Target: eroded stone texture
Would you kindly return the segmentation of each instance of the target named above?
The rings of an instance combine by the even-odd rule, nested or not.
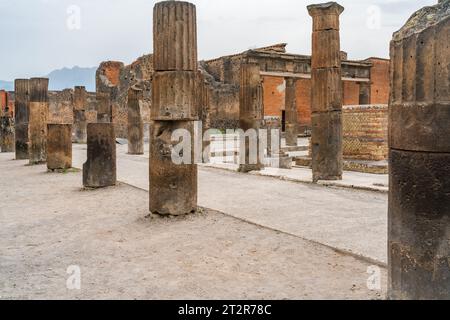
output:
[[[96,93],[97,103],[97,122],[100,123],[111,123],[112,121],[112,112],[111,97],[109,92],[98,92]]]
[[[47,168],[50,170],[59,170],[68,169],[72,167],[72,125],[68,124],[47,124]]]
[[[15,148],[14,135],[14,119],[11,114],[7,106],[4,113],[0,118],[0,149],[2,153],[14,152]]]
[[[139,103],[142,98],[142,90],[133,87],[129,89],[128,96],[128,153],[134,155],[140,155],[144,154],[144,133],[143,122],[141,114],[140,103]]]
[[[87,137],[87,125],[86,114],[85,114],[87,106],[87,93],[85,87],[81,86],[77,86],[74,90],[73,103],[73,143],[86,143]]]
[[[296,78],[286,78],[285,103],[286,125],[286,146],[298,146],[298,114],[296,100]]]
[[[193,164],[178,164],[173,161],[172,156],[174,152],[174,148],[179,142],[171,142],[172,133],[176,130],[181,129],[193,134],[193,129],[194,122],[190,121],[153,121],[150,126],[150,207],[150,212],[162,215],[183,215],[195,212],[197,209],[197,165]],[[193,146],[194,141],[191,135],[191,140],[187,143]],[[191,161],[193,161],[193,149],[191,149]]]
[[[29,136],[29,160],[30,164],[38,164],[46,162],[47,154],[47,125],[49,108],[48,91],[48,86],[49,80],[46,78],[31,78],[29,84],[29,124],[28,128]]]
[[[414,14],[402,29],[395,34],[391,43],[391,60],[390,145],[389,241],[389,298],[394,299],[450,299],[450,130],[450,48],[450,0],[445,0],[432,7],[426,7]]]
[[[342,99],[341,62],[339,16],[345,8],[334,2],[327,3],[308,6],[308,10],[313,19],[312,64],[312,99],[311,103],[312,115],[312,136],[311,140],[312,146],[312,159],[313,181],[324,180],[342,180],[343,164],[342,141]]]
[[[29,152],[28,148],[29,144],[28,132],[29,116],[29,79],[15,79],[15,113],[14,111],[15,118],[15,144],[16,160],[22,160],[29,159]]]
[[[255,130],[257,138],[263,125],[264,114],[263,95],[263,90],[259,64],[246,61],[241,64],[240,88],[239,117],[239,123],[240,127],[245,133],[249,130]],[[262,169],[263,165],[261,163],[259,145],[255,150],[251,150],[251,143],[247,137],[245,140],[245,163],[241,163],[239,170],[241,172],[248,172]],[[251,158],[251,153],[256,153],[258,155],[256,163]],[[255,144],[259,144],[257,139]]]
[[[193,139],[186,144],[192,151],[194,146],[194,120],[198,119],[199,100],[196,95],[197,83],[196,7],[191,3],[178,1],[164,1],[156,4],[154,8],[154,50],[153,61],[155,72],[153,76],[150,140],[150,193],[150,211],[155,214],[168,215],[183,215],[197,211],[197,169],[192,154],[189,160],[180,164],[175,161],[172,156],[176,144],[170,140],[176,130],[182,130]],[[190,151],[185,150],[177,154]]]
[[[117,181],[116,174],[116,145],[114,127],[113,123],[89,123],[87,127],[87,160],[83,167],[83,183],[84,187],[93,188],[101,188],[115,185]]]

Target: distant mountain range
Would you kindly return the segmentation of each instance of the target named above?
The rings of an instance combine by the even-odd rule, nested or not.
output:
[[[53,71],[44,77],[49,77],[49,90],[56,90],[54,91],[62,90],[68,88],[72,88],[76,86],[85,86],[87,91],[95,91],[95,75],[97,67],[87,68],[83,68],[76,66],[72,68],[65,68]],[[0,88],[9,91],[14,91],[14,81],[4,81],[0,80]]]

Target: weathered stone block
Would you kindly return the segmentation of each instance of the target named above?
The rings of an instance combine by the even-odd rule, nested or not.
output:
[[[47,124],[47,168],[50,170],[60,170],[72,168],[72,126],[69,124]]]
[[[341,72],[341,68],[330,68],[326,69],[312,69],[312,94],[311,107],[313,113],[318,112],[338,111],[342,109],[342,91]]]
[[[93,188],[101,188],[115,185],[117,181],[116,174],[116,145],[114,127],[113,123],[90,123],[87,127],[87,160],[83,167],[83,183],[84,187]]]
[[[142,98],[142,92],[143,91],[131,88],[128,93],[128,154],[140,155],[144,154],[144,129],[140,106],[139,102]]]
[[[340,37],[339,30],[325,30],[323,31],[313,32],[312,36],[313,42],[313,52],[317,54],[312,54],[312,60],[311,64],[312,68],[341,68]]]
[[[48,102],[29,102],[29,123],[28,127],[29,147],[29,160],[30,164],[36,164],[45,163],[47,158],[47,130],[48,108],[49,107]]]
[[[197,165],[193,164],[194,157],[191,153],[191,164],[178,164],[173,162],[172,154],[175,154],[174,147],[180,142],[172,142],[172,136],[173,132],[178,129],[185,130],[191,134],[191,140],[186,143],[192,147],[194,144],[194,123],[191,121],[170,121],[166,122],[156,121],[152,121],[150,128],[150,159],[149,163],[150,173],[149,185],[150,195],[150,212],[162,215],[183,215],[195,212],[197,211]]]
[[[28,134],[29,112],[29,79],[15,79],[15,113],[14,111],[15,118],[15,144],[16,160],[24,160],[29,159],[29,152],[28,148],[29,142]]]
[[[109,92],[98,92],[96,93],[97,105],[97,122],[100,123],[111,123],[112,121],[112,112],[111,97]]]
[[[196,14],[196,6],[190,3],[179,1],[163,1],[155,5],[154,10],[153,38],[154,40],[154,67],[155,71],[197,71],[197,37]]]
[[[73,126],[72,141],[75,143],[83,144],[87,142],[87,122],[86,115],[84,110],[74,110],[74,116],[73,114],[74,121]]]
[[[10,114],[6,114],[8,115],[1,116],[0,119],[0,149],[2,153],[13,152],[14,152],[15,148],[14,137],[14,123],[13,119]]]
[[[189,71],[170,71],[168,72],[156,72],[153,77],[152,87],[153,93],[152,98],[151,119],[160,121],[175,120],[198,120],[198,100],[196,87],[197,75],[195,72]]]

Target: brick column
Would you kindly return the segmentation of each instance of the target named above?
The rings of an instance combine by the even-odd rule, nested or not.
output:
[[[139,101],[142,99],[143,95],[142,90],[135,88],[130,88],[128,92],[128,149],[128,153],[132,155],[140,155],[144,154],[144,137],[143,122],[141,114]]]
[[[312,157],[313,181],[324,180],[341,180],[343,169],[342,141],[343,137],[342,126],[342,95],[341,64],[339,16],[345,8],[334,2],[307,6],[309,13],[313,18],[312,51],[312,100],[311,104],[312,114]]]
[[[73,107],[73,143],[87,143],[87,125],[85,112],[87,103],[87,95],[85,87],[81,86],[77,86],[74,90]]]
[[[72,168],[72,125],[68,124],[48,124],[47,129],[47,166],[48,170],[62,170]]]
[[[15,110],[14,114],[15,118],[15,146],[16,160],[24,160],[29,159],[29,149],[28,151],[29,143],[28,133],[29,117],[29,79],[15,79]]]
[[[47,141],[47,125],[49,108],[48,87],[49,80],[46,78],[31,78],[29,85],[29,159],[31,165],[36,164],[45,163],[47,155],[46,145]]]
[[[240,128],[245,132],[248,130],[255,130],[257,138],[263,125],[264,114],[263,95],[263,90],[262,81],[260,73],[260,67],[258,63],[244,61],[241,66],[240,81],[239,121]],[[251,150],[252,144],[247,137],[246,139],[240,143],[245,143],[245,159],[242,157],[239,170],[241,172],[248,172],[262,169],[263,165],[261,163],[259,147],[259,138],[256,139],[256,150]],[[256,160],[251,158],[251,152],[256,153]]]
[[[390,119],[390,183],[389,206],[389,298],[394,299],[408,299],[419,300],[450,299],[450,111],[450,1],[446,0],[432,7],[426,7],[416,13],[401,30],[395,33],[391,45],[391,82]]]
[[[2,153],[14,152],[15,148],[14,137],[14,120],[12,116],[7,105],[4,110],[0,110],[0,112],[4,112],[0,117],[0,149]]]
[[[298,114],[296,100],[296,78],[286,78],[285,103],[286,125],[286,146],[298,146]]]
[[[192,3],[177,1],[164,1],[156,4],[154,8],[153,30],[154,48],[153,62],[155,71],[153,75],[150,140],[149,183],[150,212],[162,215],[184,215],[197,211],[197,166],[194,162],[194,157],[191,153],[191,163],[175,164],[171,156],[178,142],[173,142],[171,138],[173,133],[181,129],[191,135],[190,147],[194,151],[194,121],[198,119],[198,99],[196,95],[197,79],[197,54],[196,7]]]

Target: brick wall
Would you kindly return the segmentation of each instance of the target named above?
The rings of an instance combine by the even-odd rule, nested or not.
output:
[[[389,71],[390,61],[383,59],[372,58],[368,60],[374,65],[371,69],[371,104],[387,104],[389,101],[389,97],[390,89],[389,85],[390,79],[390,75]]]
[[[263,79],[264,105],[265,116],[276,116],[281,117],[282,110],[286,109],[285,108],[285,92],[286,86],[284,78],[280,77],[276,77],[264,76]]]
[[[298,120],[300,128],[311,127],[311,79],[298,79],[296,83],[296,101],[298,113]]]
[[[343,81],[343,105],[359,105],[359,100],[360,86],[357,82],[351,81]]]
[[[344,158],[348,159],[369,160],[375,161],[382,160],[386,160],[388,157],[388,105],[364,105],[362,106],[356,105],[354,106],[345,106],[343,110],[343,127],[344,137],[343,144]]]

